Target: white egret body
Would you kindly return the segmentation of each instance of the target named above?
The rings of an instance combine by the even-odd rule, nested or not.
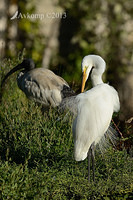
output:
[[[25,69],[19,73],[17,79],[18,87],[24,92],[27,97],[28,98],[33,100],[44,105],[46,107],[52,106],[53,107],[57,106],[61,103],[63,99],[74,94],[74,93],[67,83],[64,79],[58,76],[51,71],[47,69],[43,68],[35,68],[35,65],[32,59],[25,59],[22,63],[18,65],[9,72],[8,73],[5,77],[2,82],[2,88],[5,81],[8,77],[10,75],[16,71],[21,69]]]
[[[77,115],[73,123],[74,148],[74,152],[75,160],[78,161],[84,160],[87,156],[92,144],[97,144],[105,133],[109,127],[112,117],[113,112],[118,112],[120,108],[120,106],[118,94],[116,90],[112,87],[107,84],[103,83],[102,79],[102,75],[105,70],[105,62],[100,56],[94,55],[87,55],[89,56],[85,56],[82,62],[83,79],[82,84],[82,92],[84,91],[85,83],[89,76],[89,75],[91,71],[91,78],[93,86],[93,88],[83,93],[79,94],[76,98],[78,109]]]
[[[93,142],[98,143],[107,130],[110,124],[112,117],[113,112],[118,112],[119,108],[119,101],[117,93],[112,87],[107,84],[99,84],[90,90],[84,93],[79,94],[76,98],[77,98],[78,104],[78,114],[73,124],[74,142],[75,145],[74,150],[75,159],[78,161],[83,160],[87,157],[87,154],[90,147]]]

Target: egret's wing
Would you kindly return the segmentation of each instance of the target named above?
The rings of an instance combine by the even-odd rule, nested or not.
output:
[[[109,147],[113,145],[114,148],[116,148],[116,143],[117,143],[119,139],[117,130],[114,129],[110,123],[110,125],[108,129],[100,140],[98,144],[98,146],[100,149],[101,153],[104,153]]]
[[[62,110],[60,111],[65,110],[70,113],[74,116],[78,115],[77,114],[78,105],[78,101],[76,97],[78,97],[76,95],[74,96],[68,97],[63,99],[59,107],[60,110]]]
[[[58,107],[59,117],[60,115],[60,120],[65,121],[65,122],[71,120],[69,119],[73,120],[74,120],[74,119],[77,114],[77,104],[78,106],[76,96],[77,95],[69,97],[63,99],[61,103]]]

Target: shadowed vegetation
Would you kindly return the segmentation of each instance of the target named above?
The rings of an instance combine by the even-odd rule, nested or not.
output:
[[[71,128],[72,120],[65,120],[64,116],[59,117],[58,111],[55,109],[51,109],[43,114],[42,111],[41,106],[37,105],[33,102],[28,100],[22,92],[18,88],[15,79],[15,74],[7,82],[0,107],[0,186],[0,199],[11,199],[15,200],[24,199],[69,199],[106,199],[104,200],[113,199],[133,199],[133,161],[132,152],[131,149],[128,155],[125,149],[120,151],[112,148],[111,147],[105,151],[103,156],[97,148],[96,155],[96,181],[89,184],[87,177],[87,159],[81,162],[74,161],[73,154],[73,141]],[[9,61],[4,61],[5,71],[8,63],[9,66]]]

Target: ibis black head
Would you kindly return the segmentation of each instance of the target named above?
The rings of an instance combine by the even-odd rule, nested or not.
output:
[[[6,79],[12,74],[18,70],[23,69],[26,71],[29,71],[35,68],[35,64],[33,60],[30,58],[28,59],[24,59],[22,63],[19,64],[12,69],[7,73],[2,81],[1,85],[1,89],[2,88]]]
[[[29,71],[35,68],[35,64],[33,60],[30,58],[28,59],[24,59],[22,63],[18,65],[20,68],[20,69],[24,68],[25,70]],[[16,67],[17,67],[17,66],[16,65]]]

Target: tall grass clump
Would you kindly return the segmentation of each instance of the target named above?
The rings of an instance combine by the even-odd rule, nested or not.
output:
[[[110,147],[105,152],[103,156],[98,149],[96,152],[96,173],[96,178],[95,182],[88,183],[87,176],[87,159],[81,162],[74,161],[73,152],[73,141],[71,129],[72,119],[70,118],[66,120],[63,115],[59,115],[57,109],[49,109],[49,111],[44,111],[41,106],[27,99],[23,93],[18,88],[16,82],[16,75],[14,75],[7,81],[0,106],[0,199],[3,200],[8,199],[17,200],[30,199],[28,200],[61,199],[78,199],[106,199],[104,200],[113,199],[133,199],[133,157],[127,154],[126,150],[119,151]],[[8,63],[6,60],[4,64],[6,71],[8,68]]]

